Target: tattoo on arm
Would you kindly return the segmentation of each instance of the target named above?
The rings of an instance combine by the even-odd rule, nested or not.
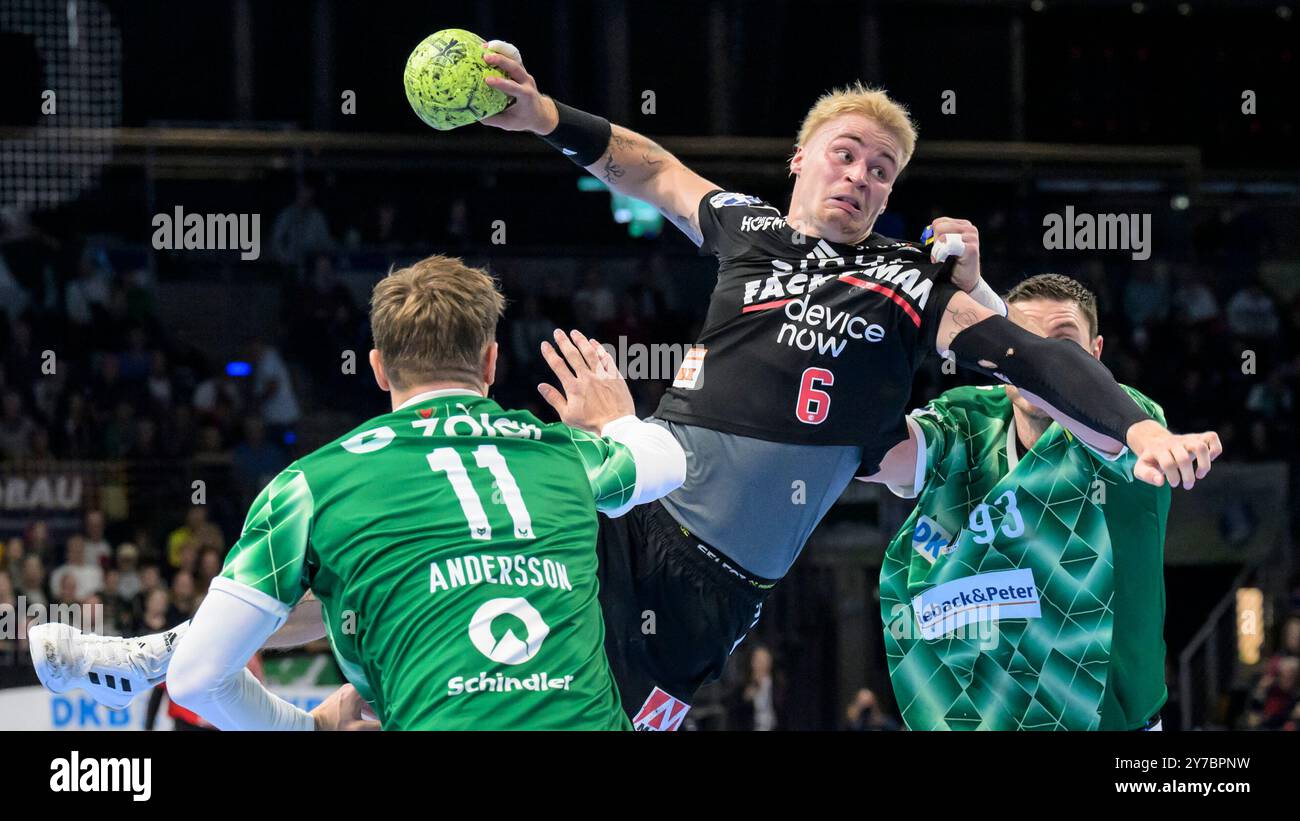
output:
[[[951,305],[944,310],[952,315],[954,323],[957,325],[957,330],[951,331],[948,337],[947,342],[951,343],[958,333],[966,328],[970,327],[980,321],[980,317],[972,310],[953,307]]]
[[[607,184],[613,184],[615,179],[620,178],[625,174],[625,170],[614,161],[613,152],[610,152],[606,157],[602,172],[604,180]]]

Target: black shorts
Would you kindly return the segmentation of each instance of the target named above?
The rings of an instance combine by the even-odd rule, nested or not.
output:
[[[729,655],[758,620],[762,603],[776,582],[747,574],[725,557],[693,537],[657,501],[638,506],[616,520],[601,515],[598,539],[600,597],[606,629],[605,649],[625,708],[636,729],[678,729],[698,688],[719,678]]]

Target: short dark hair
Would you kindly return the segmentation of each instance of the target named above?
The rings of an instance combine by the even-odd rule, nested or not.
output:
[[[1077,303],[1088,323],[1089,337],[1096,338],[1099,328],[1096,296],[1081,283],[1070,277],[1053,273],[1047,273],[1029,277],[1012,288],[1005,298],[1008,303],[1034,299],[1045,299],[1061,301],[1069,301]]]

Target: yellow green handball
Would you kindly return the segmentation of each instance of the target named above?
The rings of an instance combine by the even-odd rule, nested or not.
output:
[[[483,59],[483,39],[474,33],[459,29],[446,29],[430,35],[415,48],[409,57],[404,72],[404,82],[407,99],[418,116],[427,124],[438,130],[449,130],[496,114],[505,109],[509,101],[509,96],[483,83],[486,75],[505,77],[504,72],[489,66]]]

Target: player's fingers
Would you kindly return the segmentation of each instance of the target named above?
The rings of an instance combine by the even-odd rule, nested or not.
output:
[[[488,74],[483,78],[483,82],[487,84],[488,88],[494,88],[504,94],[511,97],[521,97],[525,95],[529,92],[528,86],[522,85],[507,77],[498,77],[492,74]]]
[[[591,341],[596,348],[600,370],[602,375],[610,378],[619,376],[617,365],[613,357],[606,348],[593,338]]]
[[[1170,445],[1171,454],[1179,471],[1182,487],[1189,489],[1195,485],[1195,468],[1192,455],[1182,442],[1176,441]]]
[[[576,375],[580,376],[591,370],[586,361],[570,339],[561,329],[555,329],[554,336],[556,346],[563,355],[565,359]]]
[[[361,720],[355,720],[346,723],[341,729],[348,731],[377,731],[381,730],[379,721]]]
[[[558,378],[565,393],[571,393],[575,385],[575,377],[569,367],[549,342],[542,342],[541,351],[543,358]]]
[[[562,418],[563,418],[567,410],[567,398],[558,390],[549,384],[541,383],[537,387],[539,393],[545,401],[553,407]]]
[[[1135,464],[1134,471],[1135,478],[1146,483],[1156,487],[1162,486],[1165,478],[1164,473],[1153,464],[1153,461],[1145,457]]]
[[[1156,460],[1171,488],[1177,488],[1181,479],[1181,475],[1176,462],[1172,454],[1167,448],[1160,448],[1155,455]]]
[[[1209,444],[1211,459],[1217,459],[1223,452],[1223,448],[1217,432],[1208,432],[1203,435]]]
[[[520,50],[512,44],[505,41],[493,39],[486,42],[485,47],[492,51],[506,56],[522,64],[522,58]]]
[[[570,337],[575,346],[588,368],[594,371],[598,369],[599,362],[599,358],[593,347],[591,341],[580,331],[575,329],[570,332]]]
[[[1197,469],[1196,476],[1199,479],[1204,478],[1210,472],[1212,459],[1210,452],[1209,442],[1204,435],[1197,435],[1191,445],[1190,450],[1195,460]]]
[[[940,217],[930,224],[935,234],[948,233],[964,233],[973,229],[973,225],[967,220],[948,217]]]
[[[522,85],[528,85],[534,82],[530,74],[526,71],[521,63],[506,56],[489,50],[484,55],[484,61],[506,73],[509,78]]]

